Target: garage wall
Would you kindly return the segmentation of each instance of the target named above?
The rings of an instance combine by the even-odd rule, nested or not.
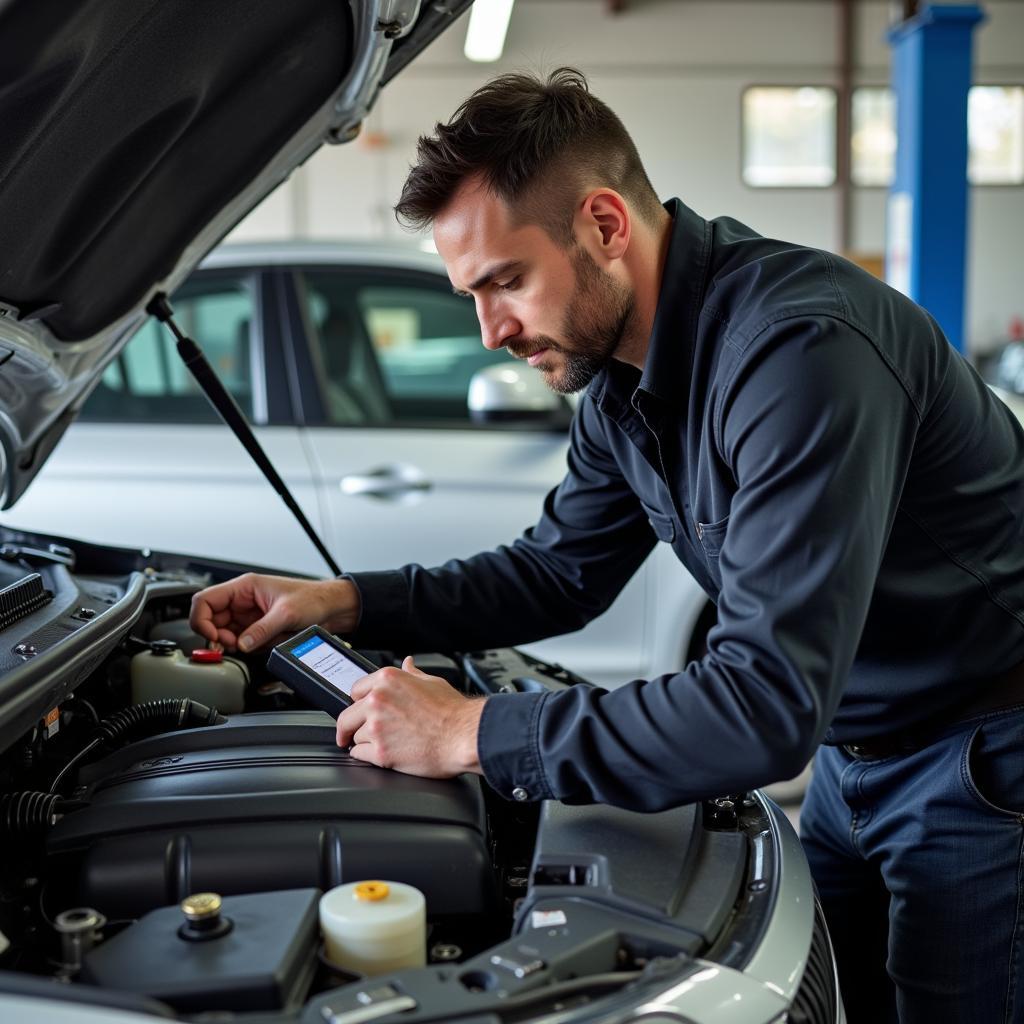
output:
[[[755,190],[740,182],[740,96],[749,84],[836,84],[837,5],[828,0],[629,0],[625,14],[608,15],[604,0],[517,0],[502,62],[477,66],[463,58],[464,19],[385,89],[359,140],[346,146],[324,148],[237,228],[232,237],[241,239],[402,237],[391,213],[419,134],[448,117],[471,90],[498,72],[522,68],[544,71],[566,62],[586,71],[595,92],[614,108],[634,136],[657,191],[664,196],[677,195],[707,218],[728,212],[762,232],[829,249],[839,248],[838,190]],[[967,337],[977,353],[999,344],[1013,316],[1024,316],[1024,259],[1024,188],[973,188]],[[976,82],[1024,84],[1024,1],[1003,0],[984,4],[989,20],[976,32]],[[861,0],[856,6],[855,84],[887,84],[889,52],[884,39],[889,10],[886,0]],[[868,254],[884,251],[885,189],[855,189],[853,199],[853,250]]]

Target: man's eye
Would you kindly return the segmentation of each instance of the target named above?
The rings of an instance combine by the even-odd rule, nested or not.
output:
[[[497,283],[497,286],[500,290],[507,291],[513,290],[518,287],[521,281],[521,275],[517,275],[507,282]]]

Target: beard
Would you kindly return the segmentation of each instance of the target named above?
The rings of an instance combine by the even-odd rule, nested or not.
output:
[[[623,337],[632,316],[635,302],[633,292],[600,268],[587,251],[577,245],[572,255],[575,278],[574,290],[565,313],[561,339],[540,335],[508,342],[505,347],[514,356],[524,359],[545,349],[561,355],[561,368],[546,359],[538,364],[548,386],[557,393],[568,394],[580,391],[610,362]]]

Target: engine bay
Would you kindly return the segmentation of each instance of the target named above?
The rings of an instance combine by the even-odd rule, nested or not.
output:
[[[682,977],[716,949],[740,963],[771,903],[769,879],[774,865],[764,806],[750,794],[646,815],[604,807],[517,804],[500,798],[475,774],[444,780],[421,779],[364,764],[336,746],[333,719],[309,707],[266,669],[266,653],[205,661],[186,622],[192,593],[241,569],[124,551],[112,562],[111,549],[31,545],[23,540],[0,547],[0,610],[10,613],[2,647],[0,791],[0,993],[51,994],[163,1016],[258,1013],[313,1020],[450,1020],[503,1010],[522,1020],[549,1006],[584,1007],[600,996]],[[426,908],[426,964],[368,981],[328,960],[317,923],[320,895],[353,881],[376,879],[422,892]],[[589,684],[563,669],[506,651],[417,653],[417,665],[470,695]],[[363,652],[377,664],[397,664],[406,652]]]

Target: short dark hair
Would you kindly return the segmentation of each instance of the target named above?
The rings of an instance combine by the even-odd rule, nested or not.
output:
[[[573,223],[576,203],[588,188],[604,184],[621,193],[649,223],[655,223],[661,208],[632,140],[619,118],[591,93],[583,73],[564,66],[551,73],[546,80],[524,73],[501,74],[477,90],[461,105],[447,124],[436,124],[434,136],[422,136],[417,143],[417,162],[412,166],[395,209],[397,217],[413,228],[425,229],[444,208],[465,179],[478,174],[487,188],[504,201],[520,222],[540,224],[557,243],[567,246],[574,242]]]

